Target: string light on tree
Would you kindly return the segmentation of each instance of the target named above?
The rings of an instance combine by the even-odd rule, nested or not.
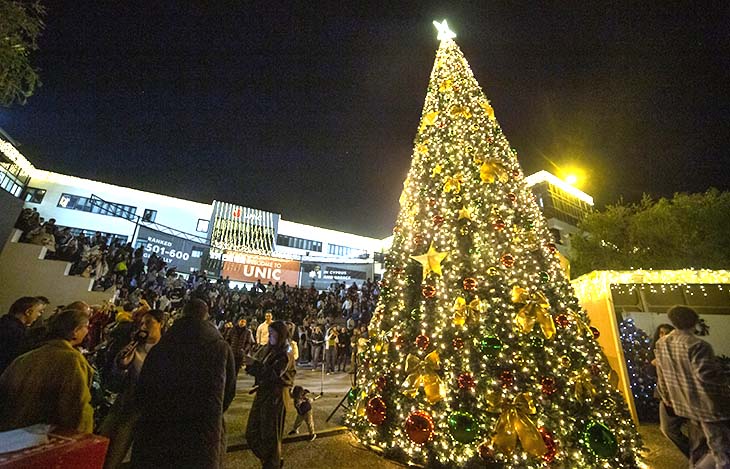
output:
[[[552,246],[549,228],[528,186],[513,149],[502,132],[493,107],[478,84],[446,21],[434,22],[440,40],[413,149],[412,163],[404,185],[381,295],[371,327],[371,341],[362,359],[370,365],[358,375],[359,401],[348,413],[346,420],[356,437],[366,446],[380,448],[387,456],[409,464],[439,467],[483,467],[485,461],[505,467],[523,469],[553,467],[629,469],[641,465],[637,453],[641,443],[621,394],[609,382],[610,368]],[[383,346],[381,337],[392,337],[396,346]]]

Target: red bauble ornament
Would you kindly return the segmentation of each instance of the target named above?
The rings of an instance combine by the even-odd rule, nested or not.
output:
[[[379,392],[383,391],[387,383],[387,379],[385,376],[381,376],[376,379],[375,384],[376,388]]]
[[[546,246],[550,253],[555,254],[557,250],[557,248],[555,244],[553,243],[547,243]]]
[[[460,388],[465,389],[472,390],[476,387],[476,383],[474,377],[469,373],[463,373],[458,376],[457,381]]]
[[[428,202],[431,207],[435,207],[437,203],[437,200],[433,198],[430,198]]]
[[[367,417],[368,421],[374,425],[381,425],[386,419],[386,413],[387,407],[385,403],[382,398],[378,397],[374,397],[368,401],[365,412]]]
[[[564,328],[569,326],[570,322],[568,315],[561,313],[555,317],[555,321],[559,326]]]
[[[434,226],[438,227],[442,225],[445,220],[445,219],[443,216],[439,215],[435,215],[432,217],[432,221],[434,225]]]
[[[593,376],[598,376],[601,374],[601,370],[599,365],[594,363],[590,367],[590,371]]]
[[[512,193],[508,193],[507,196],[507,197],[510,201],[514,203],[517,199],[517,198],[516,194]]]
[[[424,244],[425,240],[424,234],[418,233],[414,235],[414,242],[416,245],[420,245]]]
[[[472,277],[468,277],[463,280],[463,286],[464,290],[468,291],[472,291],[476,289],[478,285],[477,281],[476,279]]]
[[[539,427],[538,430],[540,433],[547,449],[547,451],[542,457],[545,462],[550,463],[554,460],[557,453],[557,444],[552,433],[544,427]]]
[[[515,179],[520,177],[520,171],[516,169],[512,171],[512,175]]]
[[[511,371],[506,370],[501,372],[499,378],[501,382],[502,387],[507,388],[507,387],[511,387],[514,383],[514,377]]]
[[[405,342],[404,336],[399,334],[395,336],[393,341],[394,341],[396,348],[400,349],[401,348],[402,348]]]
[[[415,340],[415,342],[416,346],[423,350],[424,350],[428,347],[430,343],[430,339],[427,336],[423,335],[418,335]]]
[[[452,340],[452,346],[457,350],[461,350],[464,346],[464,340],[458,337]]]
[[[541,382],[541,390],[543,394],[547,395],[551,395],[556,392],[556,384],[555,380],[551,377],[543,377],[540,382]]]
[[[395,275],[397,276],[402,274],[406,271],[402,268],[393,268],[392,271],[393,275]]]
[[[425,298],[430,298],[428,299],[435,297],[435,296],[437,292],[435,287],[431,285],[427,285],[422,288],[422,293]]]
[[[513,267],[515,262],[514,257],[510,254],[506,254],[501,257],[501,262],[504,266],[509,268]]]
[[[478,447],[478,453],[481,459],[487,462],[493,462],[494,458],[494,453],[493,449],[489,446],[489,442],[482,442]]]
[[[594,340],[595,339],[598,339],[600,336],[600,332],[596,327],[592,326],[590,326],[590,329],[593,335]]]
[[[422,411],[416,411],[407,417],[405,424],[405,431],[411,441],[417,444],[424,444],[433,438],[434,426],[433,420],[430,415]]]
[[[493,223],[494,230],[501,231],[505,228],[506,224],[504,220],[500,218],[497,218]]]

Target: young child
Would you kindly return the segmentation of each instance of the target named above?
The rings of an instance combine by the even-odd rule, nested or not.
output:
[[[307,396],[309,390],[305,389],[301,386],[298,385],[293,387],[291,393],[297,413],[297,416],[293,428],[288,435],[299,434],[299,428],[303,422],[306,422],[310,436],[310,442],[316,438],[316,434],[314,431],[314,425],[311,400]]]

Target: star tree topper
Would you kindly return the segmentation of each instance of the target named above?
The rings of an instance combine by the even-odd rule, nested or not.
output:
[[[442,275],[442,269],[441,262],[448,256],[449,252],[437,252],[432,241],[429,248],[425,254],[417,256],[411,256],[412,259],[420,263],[423,268],[423,279],[425,279],[430,272],[440,276]]]
[[[440,23],[436,21],[433,21],[434,26],[438,29],[438,34],[437,38],[441,41],[444,41],[452,39],[456,37],[455,33],[449,29],[448,25],[445,19]]]

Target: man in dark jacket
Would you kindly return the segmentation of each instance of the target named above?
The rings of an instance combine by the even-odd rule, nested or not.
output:
[[[28,328],[38,319],[46,305],[43,300],[35,297],[21,297],[13,303],[8,313],[0,318],[0,375],[12,362],[16,358],[25,351]]]
[[[222,468],[226,445],[223,415],[235,396],[236,378],[234,357],[231,349],[214,326],[208,320],[208,307],[202,300],[192,299],[184,306],[183,314],[148,354],[137,383],[135,399],[141,416],[135,429],[135,441],[132,454],[132,468]]]

